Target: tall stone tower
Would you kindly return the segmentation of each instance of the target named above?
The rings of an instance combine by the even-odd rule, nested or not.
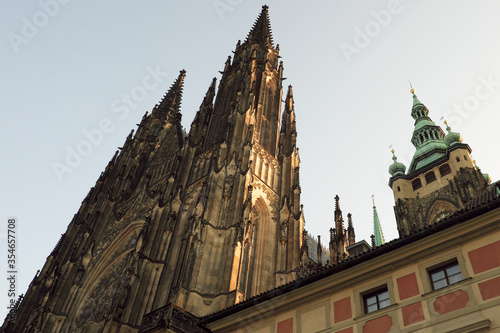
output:
[[[413,104],[411,115],[415,121],[413,134],[411,140],[416,149],[407,174],[405,165],[398,162],[393,150],[393,163],[389,168],[390,177],[389,185],[393,190],[395,201],[394,207],[399,235],[404,236],[437,222],[472,200],[486,189],[490,180],[488,175],[482,173],[470,156],[471,148],[463,142],[460,134],[455,132],[447,125],[447,134],[428,117],[429,110],[419,101],[412,88]]]
[[[88,194],[40,272],[35,276],[19,306],[15,320],[6,320],[3,327],[6,332],[138,332],[145,314],[171,303],[199,317],[217,311],[294,279],[300,260],[304,221],[300,202],[299,167],[300,161],[296,144],[297,137],[292,87],[288,87],[282,113],[283,65],[279,58],[279,47],[273,43],[267,9],[265,5],[245,41],[237,43],[233,58],[227,59],[216,93],[216,78],[212,81],[187,134],[182,129],[180,108],[185,71],[181,71],[178,77],[159,104],[143,117],[136,132],[128,136]]]

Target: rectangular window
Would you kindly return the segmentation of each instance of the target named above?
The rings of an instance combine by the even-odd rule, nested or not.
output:
[[[443,164],[443,165],[439,167],[439,169],[441,176],[444,176],[451,173],[451,170],[449,164]]]
[[[431,171],[426,174],[425,175],[426,183],[429,184],[435,181],[436,181],[436,177],[434,172],[432,171]]]
[[[373,292],[363,295],[363,298],[365,313],[370,313],[389,306],[390,304],[389,294],[387,286],[383,286],[383,287]]]
[[[433,290],[436,290],[442,288],[460,281],[463,279],[461,272],[460,267],[456,260],[452,262],[441,266],[436,268],[429,271],[429,274]]]
[[[412,187],[414,191],[422,187],[422,184],[420,179],[419,178],[412,180]]]

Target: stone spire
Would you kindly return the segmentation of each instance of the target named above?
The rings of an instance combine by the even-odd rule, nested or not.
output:
[[[184,79],[186,74],[186,70],[181,70],[179,75],[168,91],[164,96],[160,104],[155,107],[152,112],[153,116],[159,116],[163,120],[171,122],[180,121],[181,119],[180,108],[182,97]]]
[[[269,47],[273,47],[273,41],[270,23],[268,12],[268,6],[264,5],[260,14],[254,24],[252,28],[247,37],[246,42],[253,43],[257,43],[263,45],[267,48]]]

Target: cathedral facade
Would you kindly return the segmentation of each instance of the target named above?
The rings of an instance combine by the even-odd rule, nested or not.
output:
[[[188,132],[182,129],[180,107],[186,71],[181,72],[159,104],[143,117],[136,132],[131,132],[90,191],[41,270],[33,280],[18,307],[15,321],[6,320],[4,329],[8,332],[137,332],[143,322],[144,315],[171,303],[198,318],[218,311],[291,281],[303,273],[302,265],[314,266],[316,261],[325,263],[329,256],[320,244],[316,244],[319,249],[308,250],[307,241],[301,204],[300,167],[292,86],[283,87],[283,65],[279,55],[279,47],[273,42],[267,9],[265,5],[245,41],[236,45],[233,57],[226,60],[218,88],[215,77],[210,84]],[[341,238],[344,230],[336,232]]]

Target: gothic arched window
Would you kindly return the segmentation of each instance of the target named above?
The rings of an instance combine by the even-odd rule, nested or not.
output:
[[[151,129],[150,127],[149,135],[153,137],[154,137],[158,136],[160,129],[160,124],[156,123],[157,124],[152,125]]]

